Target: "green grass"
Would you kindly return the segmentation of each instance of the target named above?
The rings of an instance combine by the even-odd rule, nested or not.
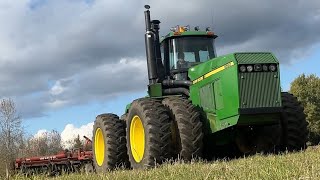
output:
[[[154,169],[146,170],[119,170],[104,174],[92,174],[88,175],[82,174],[74,174],[55,177],[50,179],[55,180],[99,180],[103,179],[107,180],[126,179],[157,179],[161,180],[166,179],[232,179],[244,179],[248,180],[267,179],[273,180],[278,179],[302,179],[307,180],[316,179],[320,179],[320,146],[315,147],[309,147],[305,152],[290,153],[286,153],[282,155],[257,155],[231,160],[230,161],[222,160],[211,162],[176,163],[172,165],[166,164]],[[19,176],[14,179],[33,179],[37,180],[48,179],[44,177],[39,177],[26,178]]]

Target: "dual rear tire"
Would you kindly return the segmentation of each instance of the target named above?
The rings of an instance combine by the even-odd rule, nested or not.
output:
[[[297,151],[306,149],[307,145],[306,144],[308,137],[309,132],[307,128],[308,124],[306,120],[306,116],[305,116],[303,107],[301,106],[296,97],[289,93],[284,92],[283,94],[282,92],[282,103],[283,109],[282,107],[281,122],[281,145],[279,146],[279,150],[282,151]]]
[[[303,108],[298,101],[296,97],[289,93],[284,92],[281,93],[282,105],[282,112],[281,112],[279,124],[266,126],[255,127],[254,131],[250,131],[249,136],[242,136],[244,131],[238,131],[241,132],[237,134],[237,138],[240,139],[237,143],[239,150],[243,153],[247,153],[252,154],[257,152],[272,153],[276,152],[293,151],[298,151],[306,149],[307,146],[306,143],[308,139],[308,128],[307,130],[308,123],[307,123]],[[240,141],[241,137],[245,137],[245,141]],[[250,144],[249,146],[245,144]]]
[[[171,122],[171,133],[172,131],[171,137],[172,141],[171,148],[171,154],[173,158],[180,158],[189,161],[194,158],[201,158],[203,149],[203,129],[201,120],[201,116],[199,112],[193,104],[188,100],[184,98],[178,97],[167,97],[162,102],[169,110]]]

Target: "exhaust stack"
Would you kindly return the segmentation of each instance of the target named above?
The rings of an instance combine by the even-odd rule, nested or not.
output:
[[[157,67],[156,54],[155,50],[156,48],[155,44],[156,42],[155,41],[157,37],[155,32],[153,30],[151,24],[152,26],[152,23],[150,19],[150,10],[149,12],[150,7],[149,5],[145,5],[146,11],[144,11],[145,19],[146,30],[145,37],[146,55],[147,59],[148,75],[149,81],[149,85],[157,83],[158,78],[157,71]]]

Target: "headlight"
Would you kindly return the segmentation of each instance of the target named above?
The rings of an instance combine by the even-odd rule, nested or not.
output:
[[[253,70],[253,66],[252,65],[248,65],[247,67],[247,71],[250,72],[254,71]]]
[[[239,68],[240,72],[242,72],[242,73],[246,71],[246,67],[243,65],[242,64]]]
[[[273,72],[276,71],[276,65],[272,64],[269,66],[269,70]]]
[[[263,71],[268,71],[268,66],[267,65],[263,65],[262,67]]]
[[[254,70],[257,71],[262,71],[262,67],[261,64],[255,64],[254,66]]]

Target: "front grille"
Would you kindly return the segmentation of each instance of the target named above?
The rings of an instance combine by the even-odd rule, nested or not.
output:
[[[238,62],[238,64],[248,64],[265,63],[278,63],[276,59],[275,59],[271,53],[260,53],[256,52],[258,53],[235,53],[235,57]]]
[[[278,76],[278,72],[254,72],[250,73],[239,73],[239,78],[240,100],[240,108],[249,108],[270,107],[281,107],[280,87],[280,81]]]

